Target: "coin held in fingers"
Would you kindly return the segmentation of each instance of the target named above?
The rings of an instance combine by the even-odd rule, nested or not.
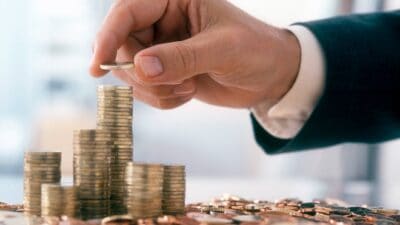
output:
[[[132,62],[115,62],[111,63],[101,64],[100,67],[103,70],[123,70],[130,69],[134,67],[134,63]]]

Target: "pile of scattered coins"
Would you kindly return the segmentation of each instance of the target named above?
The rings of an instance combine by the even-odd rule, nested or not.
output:
[[[62,224],[99,225],[129,225],[133,224],[140,225],[216,225],[230,224],[251,225],[400,225],[400,217],[399,210],[395,209],[389,209],[378,207],[356,206],[352,206],[340,200],[328,199],[323,200],[318,199],[308,202],[304,202],[298,199],[289,198],[276,201],[275,202],[262,200],[249,200],[236,196],[225,194],[223,197],[213,199],[209,202],[203,203],[195,203],[187,205],[185,210],[185,214],[173,216],[171,215],[162,215],[158,217],[138,219],[130,215],[119,215],[107,217],[99,221],[91,221],[87,223],[68,217],[61,218]],[[14,211],[15,206],[7,205],[3,203],[0,209],[10,210]],[[43,220],[38,220],[37,223],[28,223],[33,225],[48,224]],[[4,224],[13,224],[7,222],[7,218]]]
[[[187,206],[187,219],[192,219],[201,224],[229,224],[233,223],[246,224],[271,224],[282,223],[290,225],[299,224],[322,225],[326,224],[343,225],[400,225],[400,219],[399,210],[373,207],[350,206],[342,201],[334,200],[315,200],[311,202],[304,202],[298,199],[282,199],[275,202],[263,201],[257,200],[253,201],[230,195],[226,195],[222,197],[214,199],[208,203],[203,203],[191,204]]]

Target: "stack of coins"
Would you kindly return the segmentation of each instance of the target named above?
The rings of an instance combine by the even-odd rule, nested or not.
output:
[[[163,194],[162,205],[163,213],[167,215],[183,214],[185,209],[185,165],[164,165],[164,173]]]
[[[133,105],[132,91],[131,87],[117,86],[99,86],[97,90],[98,100],[97,125],[99,129],[109,130],[113,138],[113,146],[111,150],[111,185],[112,183],[110,196],[111,212],[114,215],[127,213],[123,203],[124,191],[124,174],[126,163],[132,161],[133,155],[133,142],[132,127]]]
[[[41,215],[45,217],[48,216],[63,216],[63,215],[75,218],[79,216],[79,208],[78,189],[74,186],[62,186],[58,184],[42,184],[41,189]]]
[[[61,171],[60,167],[61,161],[61,152],[26,152],[24,158],[24,210],[27,214],[41,216],[41,185],[48,183],[59,183],[61,179]]]
[[[147,218],[160,216],[162,213],[162,202],[163,176],[163,166],[159,164],[151,164],[135,163],[129,162],[126,167],[126,174],[125,178],[126,182],[126,204],[128,212],[132,217],[136,219],[143,218]]]
[[[84,219],[89,219],[102,218],[109,215],[110,204],[109,200],[110,196],[110,168],[112,139],[111,135],[108,131],[100,130],[78,130],[74,132],[74,140],[73,144],[74,148],[73,158],[74,180],[74,185],[79,187],[80,211],[81,217]]]

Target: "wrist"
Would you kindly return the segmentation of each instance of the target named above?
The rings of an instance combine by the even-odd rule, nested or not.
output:
[[[259,104],[268,102],[268,105],[272,106],[279,102],[291,89],[297,78],[299,72],[301,60],[301,49],[300,44],[296,36],[291,32],[287,30],[267,25],[263,32],[264,38],[263,43],[267,43],[263,47],[261,55],[257,57],[263,59],[259,65],[262,69],[261,76],[265,83],[259,83],[257,84],[260,89],[258,97],[256,101],[252,102],[250,108],[258,105]]]
[[[300,65],[296,73],[296,77],[294,82],[287,93],[274,105],[260,103],[251,109],[255,117],[262,127],[273,136],[281,138],[288,139],[295,137],[301,130],[315,108],[324,88],[324,60],[323,53],[318,41],[308,29],[299,25],[295,25],[287,28],[295,37],[301,49]]]
[[[277,58],[276,76],[278,76],[278,79],[281,79],[276,98],[276,101],[280,101],[289,91],[292,87],[296,80],[299,72],[301,60],[301,49],[300,44],[296,36],[291,32],[285,29],[277,28],[279,33],[278,37],[277,52],[276,54]]]

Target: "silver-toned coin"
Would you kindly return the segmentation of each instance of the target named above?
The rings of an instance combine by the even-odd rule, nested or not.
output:
[[[113,62],[115,63],[110,63],[102,64],[100,65],[100,69],[105,70],[124,70],[134,68],[134,63],[132,62]],[[101,87],[104,88],[104,87],[105,86]]]

